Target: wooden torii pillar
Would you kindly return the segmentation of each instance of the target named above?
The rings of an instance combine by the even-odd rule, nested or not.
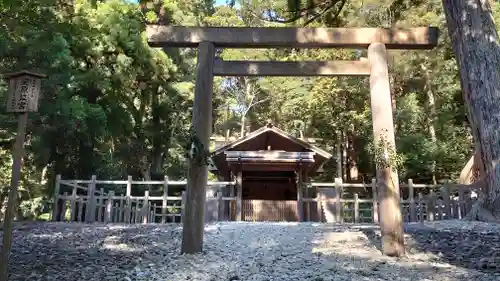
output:
[[[213,75],[228,76],[370,76],[370,83],[374,136],[375,144],[383,137],[387,146],[394,145],[394,133],[389,80],[387,69],[386,49],[431,49],[437,45],[439,30],[434,27],[424,27],[405,29],[361,28],[261,28],[235,27],[183,27],[156,25],[149,25],[146,30],[149,45],[153,47],[185,47],[198,48],[198,58],[193,115],[194,128],[203,145],[208,148],[212,120],[211,113],[212,83]],[[369,62],[358,61],[354,62],[339,61],[329,62],[255,62],[241,61],[225,62],[214,59],[215,47],[227,48],[368,48]],[[389,161],[387,165],[377,165],[377,178],[379,187],[383,249],[385,254],[395,256],[404,255],[402,224],[399,202],[399,185],[396,171]],[[192,161],[189,165],[186,210],[183,232],[182,252],[187,253],[201,252],[203,244],[203,214],[205,206],[205,189],[208,172],[206,166],[198,167]]]
[[[386,153],[383,163],[377,163],[376,171],[376,175],[378,191],[378,200],[380,207],[380,223],[382,235],[382,246],[384,253],[390,256],[400,256],[405,253],[404,246],[404,241],[403,222],[400,207],[399,181],[397,171],[390,161],[389,157],[391,152],[395,152],[395,137],[393,121],[392,107],[386,49],[385,45],[381,43],[372,43],[368,49],[368,58],[371,66],[370,83],[370,95],[372,115],[373,133],[375,147],[383,148]]]

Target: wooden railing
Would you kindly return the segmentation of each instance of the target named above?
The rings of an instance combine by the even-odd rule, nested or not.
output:
[[[169,187],[186,185],[187,181],[171,181],[167,177],[162,181],[135,181],[129,176],[127,180],[97,180],[95,176],[88,180],[64,180],[57,176],[56,181],[52,220],[57,221],[95,222],[146,223],[156,222],[160,223],[181,222],[184,208],[185,196],[184,190],[177,196],[169,196]],[[345,223],[379,223],[379,207],[376,180],[369,184],[342,183],[339,179],[331,183],[309,183],[309,189],[334,191],[333,196],[327,196],[320,191],[315,198],[303,196],[303,217],[305,221],[315,221]],[[461,218],[469,211],[475,200],[474,191],[469,186],[452,184],[438,185],[414,184],[410,179],[407,183],[401,183],[401,202],[403,219],[407,222]],[[298,201],[242,200],[239,211],[237,202],[238,196],[227,197],[219,193],[215,197],[207,196],[207,202],[211,202],[211,220],[278,221],[298,220]],[[146,190],[142,196],[132,196],[132,185],[162,185],[162,194],[151,194]],[[103,187],[97,189],[98,185],[122,185],[126,187],[124,194],[115,194],[115,187],[108,191]],[[235,182],[209,182],[206,186],[234,186]]]
[[[188,183],[185,181],[175,181],[169,180],[167,176],[163,181],[134,181],[130,175],[127,180],[97,180],[95,175],[89,180],[63,180],[59,174],[56,178],[55,194],[53,203],[52,220],[55,221],[98,222],[118,222],[123,223],[180,222],[183,214],[185,198],[185,193],[183,190],[180,196],[169,196],[169,187],[176,186],[184,186]],[[163,185],[161,196],[152,196],[148,190],[145,191],[143,196],[132,196],[132,185]],[[106,193],[104,188],[97,188],[97,185],[126,185],[126,190],[124,194],[117,194],[112,190]],[[208,181],[206,186],[217,186],[234,185],[234,182],[212,182]],[[208,198],[208,200],[216,200],[216,198]]]
[[[411,179],[406,183],[400,183],[401,205],[403,220],[406,222],[418,222],[449,219],[459,219],[464,217],[469,211],[476,200],[480,190],[473,189],[469,186],[457,184],[440,184],[436,185],[422,184],[414,184]],[[304,206],[309,210],[306,214],[314,213],[314,209],[320,215],[321,221],[325,221],[325,205],[329,204],[332,210],[329,221],[339,222],[364,223],[378,223],[380,215],[376,180],[374,179],[371,184],[343,183],[338,180],[333,183],[311,183],[310,186],[320,188],[334,188],[335,192],[334,198],[326,198],[320,193],[314,198],[303,198]],[[360,198],[359,192],[351,192],[348,198],[344,188],[356,188],[365,190],[364,194],[371,193],[370,198]]]

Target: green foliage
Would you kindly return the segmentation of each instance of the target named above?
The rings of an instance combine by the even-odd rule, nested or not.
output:
[[[26,68],[47,74],[48,78],[43,81],[39,112],[30,114],[20,195],[22,212],[28,217],[37,217],[45,212],[42,201],[51,195],[55,174],[62,174],[63,178],[90,178],[93,173],[99,178],[122,179],[131,174],[135,179],[162,179],[164,174],[176,179],[185,177],[187,169],[186,151],[190,151],[195,135],[190,131],[196,52],[189,49],[153,49],[147,45],[144,29],[146,23],[163,23],[173,25],[242,26],[293,26],[307,24],[312,27],[331,26],[398,26],[402,27],[436,25],[441,29],[440,44],[432,51],[390,51],[391,90],[395,104],[396,152],[390,161],[397,166],[401,181],[410,178],[420,183],[438,179],[455,179],[472,152],[472,143],[461,94],[457,67],[453,57],[440,1],[345,1],[325,1],[336,6],[318,16],[326,6],[311,9],[297,21],[287,20],[298,14],[291,7],[309,7],[311,1],[240,0],[228,5],[215,7],[213,1],[192,0],[144,1],[135,2],[116,0],[104,1],[6,0],[0,2],[0,67],[0,74]],[[342,165],[344,171],[356,167],[362,180],[370,181],[382,152],[373,145],[368,78],[280,77],[221,77],[214,80],[214,134],[222,136],[239,136],[243,125],[255,130],[270,119],[281,128],[298,136],[322,138],[316,144],[335,155],[337,146],[346,151],[347,159]],[[354,60],[367,55],[365,50],[267,49],[218,49],[217,55],[226,60]],[[10,179],[11,151],[17,125],[15,116],[3,113],[0,117],[0,205],[4,199]],[[331,181],[336,174],[336,159],[331,159],[317,179]],[[200,164],[206,163],[207,149],[197,146],[199,153],[194,154]],[[6,103],[7,85],[3,80],[0,84],[0,103]],[[500,5],[493,2],[495,22],[500,23]]]
[[[187,138],[186,142],[185,153],[186,158],[194,162],[198,166],[209,166],[209,161],[210,151],[206,148],[197,135],[193,127],[192,126],[189,130],[188,140]]]

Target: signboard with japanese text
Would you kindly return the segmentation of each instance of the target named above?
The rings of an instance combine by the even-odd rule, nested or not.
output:
[[[41,82],[40,78],[28,75],[22,75],[10,79],[9,96],[7,103],[7,112],[16,112],[20,113],[25,112],[34,112],[38,110],[38,102],[40,90]]]

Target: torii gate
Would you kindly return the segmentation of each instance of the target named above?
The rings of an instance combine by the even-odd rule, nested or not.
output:
[[[192,124],[196,134],[203,147],[208,147],[212,124],[212,110],[213,76],[370,76],[370,92],[374,138],[374,143],[383,148],[385,152],[385,161],[377,163],[378,202],[380,202],[380,221],[383,251],[386,255],[397,256],[404,254],[403,225],[400,207],[399,183],[397,171],[388,160],[387,150],[395,149],[395,140],[386,49],[431,49],[437,45],[439,30],[434,27],[422,27],[406,29],[358,28],[291,28],[211,27],[182,27],[158,25],[149,25],[146,30],[149,45],[153,47],[185,47],[198,48],[193,116]],[[215,48],[368,48],[368,60],[352,61],[313,61],[291,62],[257,61],[227,61],[215,60]],[[191,159],[189,165],[182,247],[181,252],[186,253],[201,252],[203,246],[204,214],[206,195],[205,189],[208,173],[207,166],[199,165]]]

